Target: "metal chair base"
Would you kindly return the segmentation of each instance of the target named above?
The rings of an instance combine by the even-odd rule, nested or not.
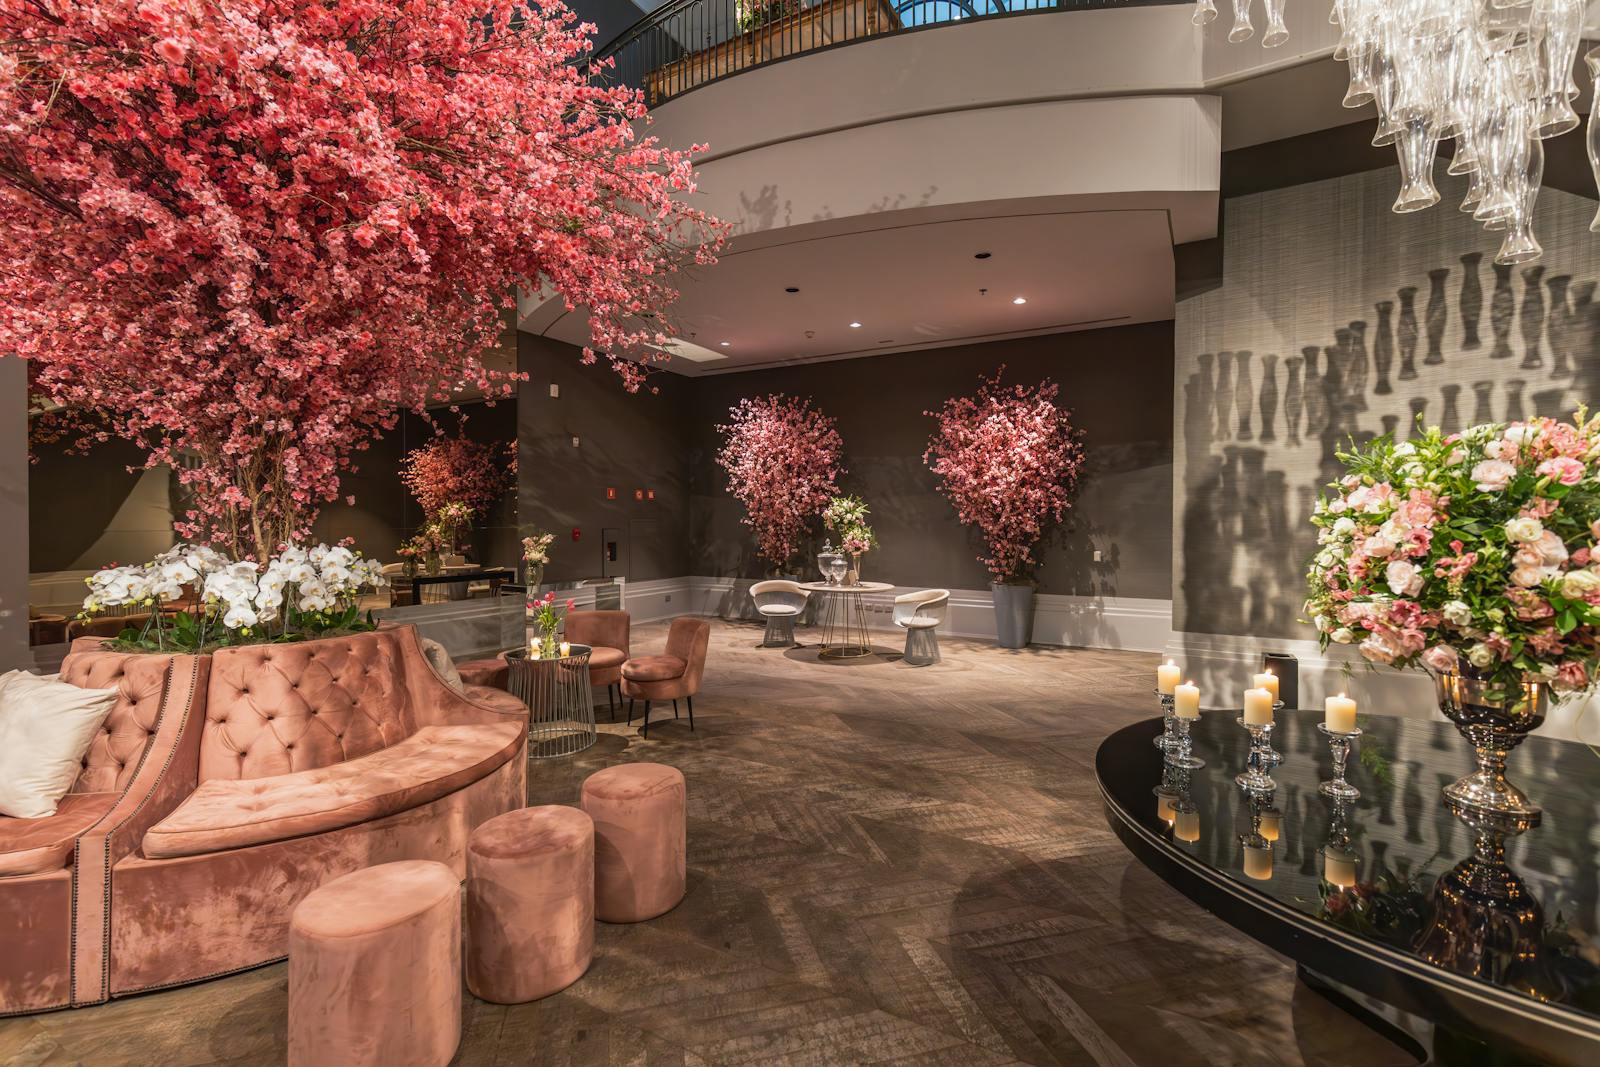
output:
[[[928,666],[941,660],[935,627],[907,628],[907,636],[903,659],[905,663],[915,666]]]
[[[766,628],[761,647],[778,648],[786,648],[795,646],[794,630],[796,615],[766,615]]]

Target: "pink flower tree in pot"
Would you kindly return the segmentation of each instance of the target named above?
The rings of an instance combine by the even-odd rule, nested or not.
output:
[[[593,348],[607,352],[629,388],[637,388],[661,343],[679,265],[709,259],[722,228],[683,200],[694,189],[690,157],[638,132],[646,111],[636,90],[604,87],[587,72],[588,32],[561,3],[269,0],[243,5],[183,0],[0,4],[0,353],[27,358],[39,405],[86,417],[83,443],[119,435],[143,446],[149,465],[171,464],[194,499],[178,533],[258,561],[306,535],[320,505],[337,497],[340,475],[401,410],[448,402],[466,387],[492,398],[511,394],[517,374],[487,369],[481,357],[498,343],[519,290],[550,293],[586,313]]]
[[[1022,648],[1031,638],[1035,548],[1051,524],[1063,520],[1084,461],[1081,433],[1071,425],[1068,411],[1057,402],[1059,387],[1047,379],[1034,386],[1002,385],[1003,366],[992,378],[983,380],[976,394],[948,399],[939,411],[924,412],[938,421],[924,457],[963,524],[977,527],[989,554],[979,559],[989,570],[995,601],[1000,646]]]
[[[775,573],[783,573],[794,564],[810,524],[836,492],[836,479],[844,472],[840,462],[842,443],[833,419],[816,410],[807,399],[777,394],[741,400],[730,409],[728,422],[715,427],[725,440],[715,459],[727,474],[730,493],[746,507],[743,523],[755,531],[759,555],[771,564]]]

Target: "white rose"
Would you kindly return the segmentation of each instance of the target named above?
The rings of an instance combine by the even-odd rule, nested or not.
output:
[[[1350,644],[1354,642],[1355,636],[1352,630],[1346,627],[1340,627],[1332,632],[1330,635],[1331,640],[1340,644]]]
[[[1570,600],[1578,600],[1583,599],[1600,589],[1600,575],[1588,570],[1578,570],[1567,574],[1562,580],[1559,587],[1561,595]]]
[[[1354,521],[1348,517],[1340,517],[1333,525],[1332,530],[1335,536],[1341,538],[1347,538],[1351,536],[1356,529],[1356,525]]]
[[[1510,520],[1505,524],[1504,531],[1509,541],[1521,544],[1531,544],[1539,541],[1544,531],[1544,527],[1539,519],[1529,516],[1520,516]]]
[[[1540,586],[1549,573],[1545,568],[1534,566],[1519,566],[1512,571],[1511,578],[1513,584],[1523,588],[1532,588]]]
[[[1444,620],[1453,626],[1460,628],[1470,625],[1472,618],[1471,608],[1465,602],[1458,600],[1453,600],[1444,604],[1441,609],[1441,614]]]
[[[1422,588],[1423,580],[1418,568],[1414,563],[1406,560],[1394,560],[1387,565],[1385,573],[1386,584],[1396,596],[1415,596]]]
[[[1530,425],[1513,425],[1505,430],[1503,437],[1508,444],[1516,448],[1520,448],[1533,440],[1537,435],[1536,429]]]
[[[1366,553],[1375,557],[1386,557],[1392,554],[1397,548],[1396,542],[1380,532],[1367,540],[1363,547]]]
[[[1494,650],[1484,643],[1478,643],[1471,646],[1467,651],[1467,658],[1472,665],[1479,668],[1485,668],[1497,661],[1498,657]]]

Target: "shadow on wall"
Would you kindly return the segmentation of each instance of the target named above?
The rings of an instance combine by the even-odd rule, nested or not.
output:
[[[1316,549],[1315,530],[1307,521],[1317,497],[1341,472],[1336,452],[1387,432],[1404,441],[1419,421],[1452,432],[1483,422],[1568,415],[1600,386],[1600,309],[1595,300],[1596,282],[1534,266],[1518,269],[1483,262],[1483,253],[1473,252],[1426,271],[1426,285],[1404,284],[1316,342],[1287,355],[1239,350],[1199,354],[1182,389],[1186,467],[1183,490],[1182,613],[1177,630],[1211,633],[1308,636],[1298,622],[1305,563]]]

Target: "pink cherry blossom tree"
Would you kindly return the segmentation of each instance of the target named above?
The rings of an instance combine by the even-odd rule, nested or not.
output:
[[[445,504],[460,503],[476,517],[482,516],[510,488],[512,477],[509,468],[516,451],[514,442],[489,443],[479,442],[459,434],[437,436],[426,444],[407,453],[402,462],[401,479],[431,521]]]
[[[636,91],[602,87],[587,78],[588,32],[558,1],[342,0],[0,0],[0,352],[33,360],[32,382],[40,401],[96,418],[83,441],[123,436],[143,446],[151,465],[172,464],[196,500],[178,530],[263,560],[278,543],[306,533],[319,505],[337,495],[340,471],[405,409],[420,411],[468,387],[491,397],[509,395],[515,373],[488,371],[480,357],[498,340],[519,289],[550,292],[587,315],[593,348],[605,351],[633,389],[647,369],[628,355],[664,339],[675,270],[688,261],[708,262],[723,230],[682,199],[694,189],[690,157],[637,132],[645,110]]]
[[[1084,461],[1081,433],[1071,425],[1068,410],[1057,403],[1059,386],[1047,379],[1034,386],[1003,386],[1003,366],[972,395],[948,399],[939,411],[924,412],[938,421],[923,460],[940,479],[939,487],[955,508],[961,523],[978,527],[990,554],[981,558],[995,583],[1030,583],[1037,561],[1032,552],[1050,524],[1063,520]]]
[[[744,524],[755,530],[759,554],[779,569],[791,562],[810,524],[836,492],[836,480],[844,472],[840,462],[842,443],[833,419],[812,406],[810,400],[775,394],[741,400],[730,409],[728,423],[715,427],[725,440],[715,459],[727,474],[730,493],[745,506]]]

